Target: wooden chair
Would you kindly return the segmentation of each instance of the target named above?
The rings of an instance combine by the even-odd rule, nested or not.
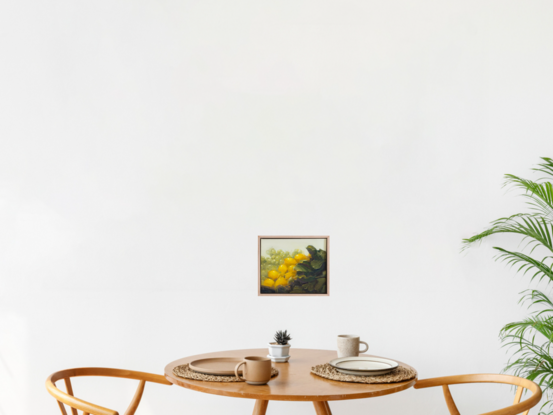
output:
[[[60,371],[50,375],[46,381],[46,387],[48,391],[57,401],[63,415],[67,415],[64,404],[68,405],[71,409],[72,415],[78,415],[77,409],[81,410],[84,415],[119,415],[116,411],[99,406],[74,397],[70,378],[82,376],[98,376],[123,378],[139,380],[138,387],[132,400],[124,415],[133,415],[139,404],[147,381],[167,385],[173,385],[164,376],[141,372],[108,368],[74,368]],[[66,388],[66,393],[56,387],[55,383],[63,378]]]
[[[438,386],[442,386],[444,395],[449,411],[451,415],[460,415],[456,405],[450,392],[449,385],[473,383],[492,383],[509,384],[517,387],[513,405],[497,410],[485,413],[481,415],[516,415],[523,412],[527,415],[530,409],[536,405],[540,401],[542,394],[541,388],[534,382],[527,379],[509,375],[491,374],[472,374],[470,375],[460,375],[418,380],[414,386],[415,389],[419,389]],[[531,390],[532,394],[529,398],[522,402],[520,402],[523,393],[525,389]]]

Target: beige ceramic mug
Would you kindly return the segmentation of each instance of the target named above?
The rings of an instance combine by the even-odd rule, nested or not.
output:
[[[339,358],[344,357],[358,356],[360,352],[361,353],[365,353],[369,349],[369,345],[365,342],[360,340],[360,337],[356,335],[339,335],[337,339],[337,352]],[[360,350],[360,344],[363,344],[367,347],[363,350]]]
[[[271,378],[271,374],[272,368],[271,359],[266,357],[252,356],[248,356],[235,367],[235,374],[238,378],[246,381],[246,383],[253,385],[265,385]],[[239,368],[243,365],[245,365],[243,371],[244,378],[239,377]]]

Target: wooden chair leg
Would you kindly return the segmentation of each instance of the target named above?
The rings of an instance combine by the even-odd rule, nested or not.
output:
[[[253,415],[265,415],[268,405],[269,401],[267,400],[256,400],[253,412]]]
[[[63,403],[59,401],[57,401],[59,407],[62,413],[62,415],[67,415],[67,413],[65,407]]]
[[[319,415],[331,415],[330,409],[327,401],[314,401],[313,403],[315,408],[316,414]]]
[[[449,388],[448,385],[443,385],[443,391],[447,406],[451,415],[460,415],[452,396]]]

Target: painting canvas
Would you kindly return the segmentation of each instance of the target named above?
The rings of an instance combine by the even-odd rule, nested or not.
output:
[[[259,236],[258,247],[258,295],[329,295],[329,275],[328,258],[329,236]]]

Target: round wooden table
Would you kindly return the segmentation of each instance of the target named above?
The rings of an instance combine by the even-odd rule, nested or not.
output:
[[[309,349],[290,349],[291,358],[288,363],[272,363],[279,371],[279,375],[271,379],[268,384],[260,386],[250,385],[244,382],[233,382],[229,383],[217,382],[197,381],[180,377],[173,374],[174,367],[199,359],[213,357],[228,357],[265,356],[269,353],[266,348],[227,351],[203,354],[184,358],[172,362],[165,367],[165,377],[173,384],[197,391],[224,396],[256,399],[253,415],[265,415],[269,400],[292,401],[312,401],[314,405],[317,415],[332,415],[327,401],[346,400],[374,397],[396,393],[409,388],[415,384],[416,378],[405,382],[386,384],[368,384],[350,383],[328,380],[315,375],[310,372],[311,368],[316,365],[326,363],[337,357],[336,351]],[[410,367],[404,363],[399,362],[404,365]]]

